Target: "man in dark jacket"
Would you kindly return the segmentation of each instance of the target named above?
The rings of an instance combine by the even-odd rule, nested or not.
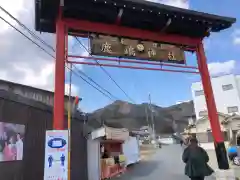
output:
[[[190,138],[190,144],[184,151],[182,158],[183,162],[186,164],[185,169],[185,175],[186,175],[192,180],[204,180],[205,176],[210,176],[213,172],[213,170],[208,166],[207,162],[209,161],[209,157],[206,151],[202,148],[198,146],[198,142],[196,138],[192,138],[191,140]]]

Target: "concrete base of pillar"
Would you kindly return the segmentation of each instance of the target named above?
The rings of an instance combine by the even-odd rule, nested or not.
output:
[[[236,180],[236,177],[233,169],[225,170],[219,170],[219,169],[215,171],[215,174],[216,180]]]

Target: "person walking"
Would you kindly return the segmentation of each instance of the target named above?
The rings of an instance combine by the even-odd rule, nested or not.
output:
[[[211,167],[207,164],[209,160],[209,157],[206,151],[202,148],[198,146],[198,140],[195,138],[191,138],[190,140],[190,144],[184,151],[182,157],[183,162],[186,164],[185,167],[185,175],[186,175],[192,180],[205,180],[203,179],[207,176],[209,176],[214,172]]]
[[[180,140],[180,145],[183,146],[183,140]]]

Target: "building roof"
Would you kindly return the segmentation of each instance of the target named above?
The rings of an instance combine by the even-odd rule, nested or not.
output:
[[[63,16],[66,18],[78,19],[97,22],[100,23],[115,24],[117,18],[121,9],[124,11],[121,18],[121,26],[147,30],[152,31],[186,36],[198,38],[202,38],[209,35],[209,32],[217,32],[229,28],[232,24],[236,22],[235,18],[224,17],[180,8],[165,5],[142,0],[64,0]],[[35,0],[35,21],[36,31],[55,33],[55,18],[56,20],[60,0]]]
[[[234,114],[226,116],[226,118],[220,123],[225,124],[226,124],[234,120],[240,120],[240,116],[237,114]]]
[[[37,92],[35,91],[42,92],[49,94],[52,94],[53,96],[54,92],[38,88],[31,86],[23,85],[25,84],[15,83],[10,81],[2,80],[0,78],[0,84],[8,84],[10,86],[16,86],[29,89],[29,90],[32,89],[30,90]],[[73,96],[71,96],[71,99],[73,100],[76,98]],[[70,96],[66,95],[65,94],[65,98],[67,98]],[[82,99],[83,98],[80,98],[80,102]]]
[[[8,89],[1,89],[0,87],[0,99],[3,99],[11,101],[17,103],[19,103],[27,105],[31,107],[37,108],[46,111],[50,111],[48,112],[52,113],[53,109],[52,105],[48,104],[44,103],[46,102],[41,101],[31,98],[29,98],[20,94],[16,93],[15,92]],[[0,85],[5,84],[3,85],[7,84],[10,88],[13,88],[13,86],[18,87],[21,89],[23,88],[23,92],[27,90],[26,89],[33,93],[41,93],[45,94],[45,93],[53,97],[54,96],[54,92],[41,89],[25,85],[3,80],[0,79]],[[82,121],[86,120],[83,118],[83,113],[78,110],[73,108],[72,117],[77,119],[81,119]],[[71,97],[71,101],[75,100],[76,97],[72,96]],[[67,109],[65,109],[65,115],[67,115]],[[68,99],[68,96],[65,95],[65,99]],[[82,100],[80,97],[80,101]]]
[[[208,120],[208,115],[205,115],[196,121],[196,125],[199,123],[203,122],[204,120]],[[217,112],[218,116],[222,116],[222,117],[226,118],[230,117],[230,115],[219,112],[218,113]]]
[[[212,81],[213,80],[218,79],[226,77],[234,77],[232,78],[237,77],[239,76],[240,78],[240,75],[236,75],[231,73],[222,75],[211,76]],[[202,81],[200,80],[192,83],[192,87],[194,87],[196,85],[201,85],[202,83]]]
[[[52,112],[52,108],[53,109],[50,105],[47,105],[41,102],[33,100],[34,99],[31,99],[24,97],[21,96],[11,92],[3,90],[0,89],[0,99],[3,99],[17,103],[20,103],[28,106],[33,107],[46,111]]]
[[[196,124],[189,124],[186,128],[186,130],[193,129],[191,128],[196,128]]]
[[[240,115],[236,114],[235,113],[231,115],[222,113],[220,112],[218,112],[218,115],[223,117],[224,118],[221,122],[221,124],[226,124],[230,122],[231,121],[236,120],[240,120]],[[205,120],[208,120],[208,116],[206,116],[208,115],[204,116],[195,123],[197,124]]]
[[[189,115],[183,117],[185,118],[189,118],[196,119],[196,115],[193,111],[192,114],[193,115]]]
[[[11,92],[3,90],[0,90],[0,99],[2,99],[14,102],[15,103],[19,103],[32,107],[43,110],[43,111],[47,111],[51,113],[53,112],[53,107],[49,105],[47,105],[41,102],[31,99],[24,97],[21,96]],[[81,112],[77,111],[73,113],[73,118],[80,119],[82,121],[84,121],[84,119]],[[67,111],[65,111],[65,115],[67,115]]]
[[[149,132],[139,131],[130,131],[132,134],[144,136],[151,134]]]
[[[159,135],[160,139],[165,138],[171,138],[173,134],[169,133],[170,134],[161,134]]]
[[[139,129],[142,130],[148,130],[149,128],[149,126],[143,126]]]

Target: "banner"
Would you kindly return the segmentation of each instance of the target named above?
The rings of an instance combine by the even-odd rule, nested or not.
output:
[[[45,152],[45,156],[44,175],[44,180],[67,180],[68,178],[68,130],[49,130],[51,131],[46,131]]]

